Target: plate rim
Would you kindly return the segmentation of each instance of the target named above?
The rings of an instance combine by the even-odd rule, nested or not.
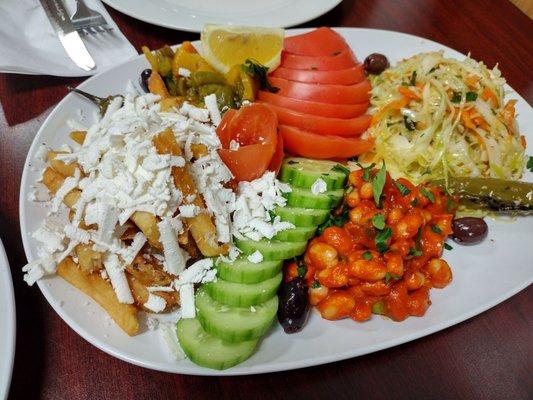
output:
[[[102,351],[123,361],[142,367],[163,372],[179,374],[202,376],[229,376],[252,375],[298,369],[321,365],[353,358],[383,350],[413,341],[451,327],[482,313],[508,299],[533,283],[533,276],[528,280],[515,286],[496,298],[474,309],[442,322],[440,324],[374,345],[365,347],[364,351],[358,350],[346,351],[340,357],[338,354],[288,362],[272,365],[267,364],[252,370],[236,370],[230,369],[221,371],[209,369],[197,366],[192,367],[167,368],[156,363],[145,361],[123,354],[118,350],[90,334],[68,315],[48,290],[46,284],[46,278],[37,282],[39,289],[56,313],[82,338]],[[25,219],[25,201],[24,192],[28,185],[28,179],[30,156],[34,153],[44,126],[52,120],[69,97],[74,95],[70,92],[57,104],[41,125],[28,151],[25,161],[21,180],[19,196],[19,218],[23,245],[26,257],[30,254],[29,233],[26,228]],[[432,40],[402,32],[381,29],[348,27],[331,27],[340,33],[344,31],[379,32],[384,32],[396,35],[405,36],[440,46],[444,50],[466,56],[462,53],[452,48]],[[140,54],[84,81],[78,87],[82,89],[94,80],[99,79],[100,75],[111,72],[142,57],[144,57]],[[297,28],[285,30],[290,34],[296,34],[308,31],[315,28]],[[513,88],[513,96],[517,97],[531,108],[528,102]],[[179,367],[179,361],[174,364]]]
[[[6,320],[9,321],[7,326],[9,330],[7,340],[8,356],[9,358],[7,364],[8,368],[7,371],[0,371],[0,383],[6,383],[5,387],[0,386],[0,399],[8,397],[12,377],[16,347],[16,307],[13,283],[10,266],[6,251],[1,239],[0,240],[0,269],[5,263],[6,271],[0,273],[0,275],[4,275],[6,284],[4,295],[10,300],[10,304],[8,303]]]
[[[107,5],[117,11],[135,19],[154,25],[170,29],[188,32],[199,33],[201,32],[201,28],[197,28],[193,27],[194,23],[189,26],[179,26],[176,24],[170,24],[159,22],[153,18],[145,17],[137,12],[128,9],[116,4],[115,0],[101,0]],[[328,0],[328,4],[322,11],[317,14],[312,14],[312,16],[298,18],[289,24],[282,26],[282,28],[287,28],[293,26],[299,25],[317,18],[327,13],[340,4],[343,0]]]

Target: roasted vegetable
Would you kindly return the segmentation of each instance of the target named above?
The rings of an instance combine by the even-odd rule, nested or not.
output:
[[[431,181],[432,184],[446,189],[460,198],[461,204],[468,208],[479,209],[483,209],[496,212],[508,213],[529,214],[533,214],[533,183],[516,181],[511,181],[493,178],[474,178],[461,177],[457,178],[448,178],[448,183],[444,180],[437,180]]]

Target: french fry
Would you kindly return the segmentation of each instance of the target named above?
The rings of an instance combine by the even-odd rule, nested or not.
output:
[[[148,81],[148,88],[150,92],[161,97],[161,99],[165,99],[165,98],[169,97],[169,93],[162,78],[157,71],[153,71],[150,76],[149,80]]]
[[[111,284],[103,279],[99,274],[91,274],[84,272],[73,262],[72,258],[68,257],[58,265],[57,274],[69,283],[93,299],[103,308],[124,332],[131,336],[136,335],[139,331],[139,322],[137,316],[138,309],[134,305],[119,303]]]
[[[162,245],[159,241],[159,237],[158,220],[156,216],[150,213],[142,211],[137,211],[132,215],[131,219],[143,233],[146,237],[151,246],[157,249],[162,249]]]
[[[133,295],[135,303],[146,311],[151,312],[153,311],[145,308],[144,305],[147,301],[149,296],[149,292],[146,286],[145,286],[137,279],[131,275],[127,274],[128,283]],[[153,294],[161,297],[165,300],[166,304],[165,308],[162,312],[169,311],[178,305],[179,305],[179,294],[176,292],[154,292]]]
[[[68,164],[60,160],[57,160],[56,157],[58,154],[62,154],[62,152],[49,151],[47,156],[47,160],[52,168],[63,176],[66,177],[73,176],[76,169],[78,167],[76,163],[73,162]]]
[[[63,184],[65,177],[52,168],[48,166],[43,173],[42,179],[43,183],[48,189],[54,195],[57,191]],[[73,209],[79,198],[81,194],[81,191],[77,189],[73,189],[64,197],[63,201],[66,206]]]
[[[198,247],[203,255],[209,257],[227,253],[228,249],[227,245],[220,246],[217,242],[216,237],[216,229],[209,214],[202,212],[197,215],[186,220],[190,228],[193,237]],[[182,192],[185,198],[190,195],[194,195],[193,201],[187,204],[193,204],[205,210],[205,204],[196,187],[194,180],[186,167],[172,167],[172,173],[175,186]],[[174,135],[171,129],[166,129],[153,139],[154,145],[159,154],[171,154],[174,156],[182,156],[182,151],[175,139]]]
[[[194,143],[192,144],[191,145],[191,151],[193,155],[193,158],[196,160],[208,154],[208,150],[206,145],[199,143]]]
[[[86,135],[87,132],[85,131],[71,131],[69,135],[71,139],[78,143],[78,144],[83,145]]]
[[[160,101],[160,109],[163,113],[169,110],[174,107],[178,107],[182,105],[184,101],[185,100],[181,97],[171,96],[166,98],[162,98]]]
[[[76,245],[74,250],[76,255],[78,259],[79,268],[83,271],[89,273],[100,271],[103,267],[103,254],[94,250],[93,249],[91,244],[79,243],[81,244]]]
[[[163,270],[161,266],[154,258],[146,259],[142,256],[138,255],[131,264],[126,266],[126,272],[136,278],[139,282],[145,286],[167,286],[171,284],[173,280],[173,277]]]

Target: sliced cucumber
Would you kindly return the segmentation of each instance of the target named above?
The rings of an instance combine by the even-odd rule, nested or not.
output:
[[[310,208],[330,210],[336,207],[340,202],[344,193],[344,189],[339,189],[318,194],[314,194],[308,189],[293,187],[291,192],[283,194],[287,199],[287,205],[294,207]]]
[[[235,241],[238,248],[246,255],[248,255],[258,251],[262,254],[265,261],[270,260],[283,260],[292,258],[303,254],[307,245],[307,241],[297,242],[287,242],[263,240],[259,241],[235,239]]]
[[[330,210],[317,209],[294,207],[287,207],[278,207],[273,211],[276,215],[280,216],[281,220],[293,223],[295,226],[300,227],[317,226],[323,223],[327,218]]]
[[[218,277],[230,282],[242,283],[246,284],[257,283],[271,278],[277,275],[280,271],[282,267],[282,260],[268,261],[264,261],[260,263],[251,263],[245,256],[237,259],[231,263],[227,263],[219,262],[216,266]]]
[[[177,335],[182,349],[193,362],[204,367],[221,370],[229,368],[243,362],[251,356],[257,344],[258,340],[252,340],[235,343],[224,342],[219,338],[208,333],[203,329],[197,318],[193,319],[181,319],[177,325]]]
[[[346,173],[332,169],[339,164],[333,161],[308,159],[304,158],[290,157],[284,160],[280,171],[279,180],[289,183],[293,186],[305,188],[310,188],[319,177],[326,182],[328,190],[333,190],[343,188],[346,178]]]
[[[290,229],[282,231],[275,235],[273,238],[275,240],[291,242],[297,242],[306,241],[314,236],[317,228],[316,225],[312,227],[297,227]]]
[[[257,339],[264,335],[272,323],[276,315],[278,306],[278,297],[275,296],[263,303],[250,307],[236,307],[225,305],[211,298],[204,289],[200,289],[197,293],[196,298],[196,306],[198,310],[198,318],[205,331],[220,338],[225,341],[234,343],[253,339]]]
[[[209,295],[215,300],[226,305],[241,307],[247,307],[256,305],[264,302],[275,296],[282,279],[282,273],[280,272],[274,277],[259,283],[251,284],[244,284],[226,281],[222,279],[217,279],[217,281],[208,283],[203,286]]]

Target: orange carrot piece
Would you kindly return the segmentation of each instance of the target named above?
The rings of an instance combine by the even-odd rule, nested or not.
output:
[[[485,88],[482,93],[482,99],[488,102],[492,106],[490,107],[496,108],[498,105],[498,99],[494,92],[490,89],[489,88]]]
[[[421,98],[417,93],[410,89],[404,86],[399,86],[398,89],[399,93],[403,95],[403,96],[407,98],[416,100],[420,100]]]

